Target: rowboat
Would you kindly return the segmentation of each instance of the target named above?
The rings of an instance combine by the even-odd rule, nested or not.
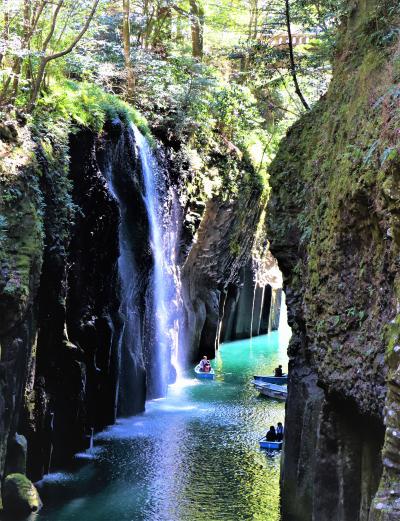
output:
[[[197,378],[204,379],[214,379],[215,373],[213,368],[211,368],[210,372],[208,372],[200,371],[200,365],[198,364],[195,368],[194,370]]]
[[[287,385],[279,385],[261,382],[257,381],[258,380],[253,380],[253,384],[256,390],[261,394],[270,398],[272,398],[285,401],[287,397]]]
[[[263,376],[259,375],[255,375],[254,378],[255,381],[274,384],[279,385],[286,385],[287,383],[288,376],[284,375],[280,377],[276,377],[272,375]]]
[[[264,437],[259,440],[259,445],[261,449],[277,450],[281,450],[282,449],[283,441],[274,441],[276,442],[271,441],[267,441],[265,437]]]

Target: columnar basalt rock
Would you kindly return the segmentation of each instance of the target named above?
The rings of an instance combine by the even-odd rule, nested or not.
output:
[[[235,287],[240,286],[240,271],[249,261],[254,240],[254,235],[260,212],[259,204],[260,192],[255,189],[248,191],[245,197],[226,202],[216,199],[210,200],[207,204],[193,245],[184,264],[182,273],[184,302],[187,316],[187,344],[191,350],[186,354],[189,362],[197,360],[200,355],[214,356],[219,344],[227,294]],[[245,213],[242,208],[247,208]]]
[[[400,519],[398,509],[400,477],[397,450],[399,396],[397,392],[399,287],[399,226],[400,198],[397,188],[400,175],[399,142],[398,77],[399,47],[396,35],[386,39],[392,27],[398,25],[397,2],[389,0],[383,2],[361,2],[352,9],[342,29],[335,62],[333,79],[327,94],[288,133],[272,166],[268,232],[272,250],[284,274],[290,324],[294,334],[289,349],[289,393],[286,410],[288,429],[282,471],[282,508],[284,521],[356,521]]]
[[[128,218],[131,222],[131,245],[140,274],[141,318],[144,322],[144,299],[151,261],[140,168],[130,129],[117,120],[107,122],[101,137],[87,129],[71,134],[68,146],[69,160],[64,146],[53,142],[51,155],[41,145],[30,142],[26,127],[21,131],[32,154],[17,161],[15,175],[5,177],[5,194],[2,212],[7,218],[8,228],[1,257],[0,298],[1,317],[0,331],[1,355],[0,370],[4,376],[1,380],[2,400],[0,404],[0,472],[2,482],[8,473],[26,471],[34,481],[50,470],[66,464],[76,452],[88,446],[90,433],[114,422],[117,412],[129,414],[143,410],[145,397],[145,370],[142,352],[137,358],[141,377],[132,378],[132,367],[124,363],[125,370],[130,371],[129,408],[125,408],[118,392],[121,375],[121,357],[123,353],[119,341],[122,325],[120,313],[120,290],[118,274],[120,208],[108,184],[108,175],[113,175],[129,202]],[[16,431],[24,433],[28,441],[27,462],[22,460],[23,445]],[[141,344],[135,347],[139,352],[144,348]]]
[[[226,299],[223,305],[222,325],[220,335],[220,341],[230,341],[255,337],[259,335],[267,334],[271,331],[276,331],[279,327],[279,321],[281,309],[281,288],[273,287],[266,281],[258,282],[256,276],[255,269],[252,261],[240,269],[237,284],[231,284],[226,291]]]
[[[152,304],[154,297],[150,283],[152,259],[141,166],[132,129],[117,119],[106,122],[101,136],[86,128],[70,134],[69,141],[41,144],[40,135],[32,142],[26,127],[21,131],[31,155],[15,163],[16,173],[7,177],[9,194],[2,210],[8,220],[0,282],[0,341],[2,350],[0,363],[2,400],[0,407],[0,475],[2,483],[7,474],[27,472],[29,479],[38,480],[46,473],[69,464],[75,453],[87,448],[92,433],[115,421],[116,415],[130,415],[143,410],[146,397],[151,396],[151,373],[153,365]],[[250,177],[242,182],[240,194],[229,198],[213,197],[206,202],[205,194],[185,205],[178,204],[177,192],[185,201],[186,180],[192,174],[166,149],[159,146],[160,172],[165,178],[165,205],[182,230],[179,257],[182,268],[182,295],[187,317],[188,332],[184,347],[191,346],[186,361],[197,358],[200,351],[213,357],[220,338],[223,321],[233,309],[241,286],[240,273],[249,261],[260,210],[261,185]],[[134,286],[128,288],[129,309],[123,306],[122,275],[125,261],[135,267],[127,275],[135,274]],[[136,307],[129,338],[123,339],[127,326],[125,312],[131,312],[130,301]],[[16,432],[24,433],[27,440],[27,455],[23,439]],[[176,173],[180,164],[184,171],[182,176]],[[243,162],[241,169],[251,168]]]

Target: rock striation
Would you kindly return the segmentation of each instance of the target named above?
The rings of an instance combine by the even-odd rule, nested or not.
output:
[[[249,262],[254,241],[254,234],[260,215],[260,208],[259,204],[260,194],[259,190],[249,188],[241,197],[227,201],[212,199],[208,201],[193,244],[184,263],[182,273],[183,297],[187,320],[186,329],[188,350],[187,355],[188,362],[193,362],[203,355],[213,358],[221,340],[221,331],[223,324],[235,312],[231,302],[226,306],[227,300],[233,296],[234,300],[239,297],[241,285],[240,277],[241,271]]]
[[[286,437],[282,471],[282,509],[284,521],[367,521],[400,519],[399,408],[398,383],[400,202],[398,187],[400,175],[399,49],[398,34],[392,29],[400,23],[396,1],[352,3],[341,31],[331,84],[328,92],[309,113],[290,129],[271,168],[272,195],[269,204],[268,231],[272,251],[283,273],[292,338],[289,348],[289,392],[286,409]]]
[[[138,326],[143,329],[145,317],[145,296],[151,261],[140,168],[131,130],[117,119],[107,123],[101,136],[87,130],[71,133],[66,147],[55,141],[50,144],[30,137],[26,128],[20,130],[24,144],[32,153],[20,156],[13,164],[11,172],[2,171],[2,189],[1,212],[5,224],[2,238],[0,292],[1,395],[0,410],[0,473],[2,482],[8,473],[26,471],[31,479],[37,480],[50,470],[66,465],[76,452],[88,447],[90,435],[115,421],[116,416],[143,411],[146,394],[146,364],[151,356],[140,337],[129,349],[136,356],[128,356],[119,340],[123,326],[120,310],[120,284],[118,272],[119,244],[119,225],[123,210],[110,190],[109,176],[116,177],[116,188],[129,202],[126,219],[131,221],[129,243],[138,271]],[[27,447],[18,433],[25,434]]]

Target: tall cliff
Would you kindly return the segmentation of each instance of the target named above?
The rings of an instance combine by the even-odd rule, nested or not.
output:
[[[184,234],[189,245],[182,261],[182,292],[186,320],[185,329],[186,361],[192,363],[205,354],[213,359],[221,341],[249,337],[268,332],[270,325],[270,315],[274,316],[272,329],[276,329],[276,318],[279,314],[279,306],[275,307],[276,312],[270,307],[273,295],[269,280],[257,280],[257,272],[266,272],[274,261],[264,247],[262,256],[268,256],[268,262],[257,270],[253,259],[258,228],[265,204],[262,184],[248,157],[238,154],[236,150],[226,146],[211,153],[207,165],[207,174],[211,179],[216,177],[222,182],[214,192],[207,195],[207,190],[199,190],[193,202],[188,198],[183,219],[185,224],[193,221],[193,210],[198,217],[191,233]],[[203,206],[193,204],[203,196]]]
[[[205,354],[213,358],[221,340],[221,330],[224,319],[226,320],[234,310],[230,308],[225,308],[228,292],[240,293],[240,271],[249,261],[254,240],[254,232],[259,218],[260,208],[259,204],[260,190],[249,187],[240,197],[229,201],[214,199],[208,200],[194,243],[184,264],[182,273],[187,324],[187,359],[192,362]],[[246,210],[249,205],[251,210]]]
[[[101,135],[89,130],[74,131],[61,138],[40,133],[31,135],[26,126],[14,130],[15,139],[0,145],[7,150],[6,159],[2,161],[1,234],[0,326],[1,361],[0,444],[0,478],[10,473],[24,471],[19,462],[20,437],[15,433],[24,434],[28,441],[27,473],[33,479],[39,479],[43,474],[68,462],[76,452],[88,446],[90,433],[114,422],[117,414],[130,414],[143,410],[146,393],[145,369],[151,365],[151,355],[139,334],[125,347],[123,338],[124,322],[118,269],[120,222],[129,222],[130,233],[126,241],[138,271],[137,298],[137,328],[143,332],[145,320],[145,302],[151,258],[141,176],[136,147],[130,129],[115,117],[107,122]],[[110,178],[113,183],[116,195],[110,188]]]
[[[24,120],[0,126],[1,178],[0,235],[0,342],[1,348],[0,371],[0,480],[13,472],[26,473],[34,481],[50,471],[68,465],[75,453],[88,446],[93,433],[114,422],[116,417],[134,414],[144,409],[146,399],[161,395],[163,383],[157,382],[156,370],[160,362],[156,354],[154,301],[158,298],[153,285],[154,263],[145,198],[144,170],[136,135],[124,115],[114,113],[106,118],[101,131],[63,123],[48,133],[46,125],[29,128]],[[249,263],[261,207],[262,188],[249,162],[239,155],[214,151],[201,176],[191,165],[187,153],[156,145],[152,153],[157,155],[160,164],[156,171],[164,191],[161,196],[164,236],[170,235],[175,246],[168,253],[178,260],[174,265],[178,273],[169,273],[180,289],[171,298],[171,309],[184,308],[184,318],[179,326],[184,362],[190,362],[204,352],[213,357],[221,337],[224,322],[231,320],[242,286],[253,288],[252,274],[242,281],[243,270]],[[217,191],[207,189],[211,179],[231,183]],[[264,306],[269,316],[269,293]],[[268,328],[268,318],[263,313],[264,328]],[[189,186],[197,183],[197,188],[190,194]],[[174,323],[180,318],[172,313]]]
[[[288,133],[271,168],[272,195],[269,204],[268,238],[283,273],[293,337],[289,349],[289,394],[286,409],[286,435],[282,474],[282,508],[284,521],[384,521],[400,519],[400,420],[399,339],[400,155],[400,46],[398,37],[399,11],[397,0],[348,2],[349,14],[342,27],[331,84],[327,94]]]

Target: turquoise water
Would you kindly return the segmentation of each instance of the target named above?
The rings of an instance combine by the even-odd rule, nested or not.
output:
[[[201,381],[193,378],[192,372],[187,373],[181,384],[170,387],[168,398],[148,402],[146,413],[121,421],[95,437],[94,448],[79,456],[75,470],[70,473],[50,474],[40,484],[40,491],[45,507],[34,517],[38,521],[267,521],[279,521],[279,453],[270,455],[258,449],[258,440],[270,424],[275,424],[284,419],[284,403],[259,397],[250,384],[252,374],[269,373],[279,363],[287,368],[286,341],[275,332],[252,340],[224,343],[213,363],[216,373],[216,381]]]

